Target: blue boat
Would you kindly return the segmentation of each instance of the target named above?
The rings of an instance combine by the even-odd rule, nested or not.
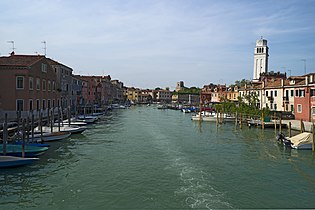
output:
[[[47,148],[49,147],[41,147],[29,146],[25,146],[24,153],[25,151],[25,157],[36,157],[42,154],[49,149]],[[16,156],[21,157],[22,155],[22,145],[8,144],[6,146],[6,155],[12,156]],[[3,152],[3,144],[0,144],[0,156],[4,155]]]
[[[40,143],[30,142],[26,143],[25,141],[25,146],[29,146],[44,147],[50,147],[50,145],[45,143]],[[18,145],[22,145],[24,143],[21,141],[16,141],[12,144]]]
[[[35,161],[39,159],[37,158],[26,158],[11,156],[0,156],[0,168],[4,168],[15,167],[22,166],[26,165],[31,164]]]

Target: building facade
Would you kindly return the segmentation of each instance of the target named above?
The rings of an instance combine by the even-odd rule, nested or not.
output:
[[[54,107],[61,106],[61,95],[59,89],[58,79],[56,74],[52,67],[50,66],[49,61],[45,56],[37,55],[15,55],[13,51],[10,56],[6,56],[0,57],[0,118],[4,118],[4,113],[8,114],[9,119],[15,119],[17,110],[21,112],[21,117],[28,117],[30,112],[34,112],[36,119],[41,112],[47,113],[46,111]]]

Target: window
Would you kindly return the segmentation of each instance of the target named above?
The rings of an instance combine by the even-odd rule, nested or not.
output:
[[[46,74],[47,70],[47,64],[42,63],[42,72],[45,72]]]
[[[48,84],[48,91],[51,91],[51,81],[49,79]]]
[[[51,100],[49,98],[47,101],[47,108],[50,109],[51,107]]]
[[[37,98],[36,103],[37,110],[40,110],[40,100],[38,99]]]
[[[265,92],[267,93],[265,93],[268,98],[268,91]]]
[[[298,113],[302,113],[302,106],[303,105],[299,104],[297,106],[297,111]]]
[[[291,110],[294,114],[294,105],[291,105]]]
[[[43,99],[42,104],[42,109],[45,110],[46,108],[46,103],[45,99]]]
[[[277,90],[274,91],[275,97],[277,97]]]
[[[16,89],[24,89],[24,77],[22,76],[17,76],[16,79]]]
[[[274,104],[270,103],[270,109],[273,109],[273,105]]]
[[[56,89],[56,85],[54,80],[52,83],[52,90],[55,91]]]
[[[299,90],[299,96],[301,97],[305,97],[305,90]]]
[[[52,102],[52,106],[54,109],[55,105],[55,100],[53,98]]]
[[[299,95],[299,90],[295,90],[295,96],[298,97]]]
[[[277,110],[277,104],[274,104],[274,109]]]
[[[46,89],[46,80],[43,79],[42,82],[42,90],[45,91]]]
[[[16,102],[16,111],[23,111],[24,109],[24,100],[20,99],[17,99]]]
[[[36,80],[36,89],[39,90],[40,90],[40,79],[38,77]]]
[[[288,104],[286,104],[285,107],[285,111],[289,111],[288,108]]]
[[[31,98],[29,101],[29,109],[30,111],[33,110],[33,100]]]
[[[291,97],[294,97],[294,90],[291,90]]]
[[[310,96],[315,96],[315,89],[311,89],[310,92]]]
[[[29,77],[29,90],[33,90],[33,84],[34,82],[33,77]]]

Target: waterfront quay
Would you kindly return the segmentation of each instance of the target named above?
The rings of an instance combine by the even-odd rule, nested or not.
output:
[[[315,206],[314,196],[315,183],[314,166],[314,157],[310,150],[295,150],[287,149],[278,143],[272,130],[245,126],[241,129],[233,123],[216,125],[216,123],[191,121],[191,114],[165,109],[158,109],[154,106],[133,106],[127,109],[119,109],[109,112],[81,134],[72,135],[67,139],[50,143],[50,149],[34,164],[18,168],[0,169],[0,209],[223,209],[264,208],[311,208]]]

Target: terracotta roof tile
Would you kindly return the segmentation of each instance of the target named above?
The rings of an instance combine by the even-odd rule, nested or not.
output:
[[[0,66],[13,66],[28,67],[39,61],[44,58],[45,58],[45,56],[39,55],[12,55],[10,56],[6,56],[0,57]]]

